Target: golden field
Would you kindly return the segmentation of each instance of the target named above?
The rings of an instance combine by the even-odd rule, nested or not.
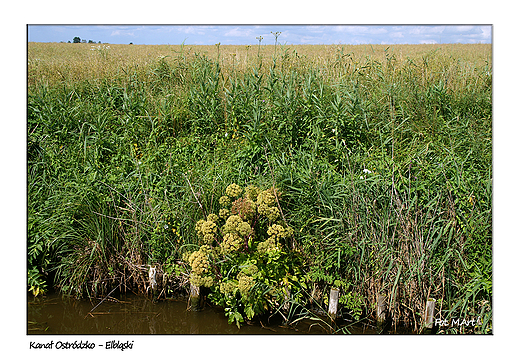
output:
[[[144,74],[156,65],[159,59],[164,59],[168,62],[188,62],[197,56],[203,56],[215,60],[219,57],[224,76],[231,71],[243,71],[257,65],[260,58],[263,62],[272,61],[276,49],[277,61],[282,66],[296,68],[305,67],[309,62],[334,72],[340,62],[350,64],[350,71],[363,66],[368,60],[383,63],[390,58],[398,69],[411,63],[421,66],[435,56],[436,67],[432,71],[451,73],[456,68],[459,73],[470,75],[475,68],[487,65],[492,66],[492,44],[453,44],[395,45],[278,45],[191,45],[132,45],[100,44],[46,43],[29,42],[27,46],[28,72],[29,86],[41,82],[52,84],[62,81],[71,82],[116,77],[125,73],[136,72]]]

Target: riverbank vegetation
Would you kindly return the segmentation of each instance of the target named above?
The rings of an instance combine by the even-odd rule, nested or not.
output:
[[[317,309],[326,308],[330,287],[340,288],[340,316],[353,321],[374,321],[377,295],[385,295],[392,324],[420,330],[426,299],[437,299],[436,318],[481,318],[479,326],[447,329],[441,331],[488,333],[492,330],[492,75],[491,45],[427,45],[229,46],[161,46],[28,43],[27,152],[27,245],[28,289],[36,295],[52,289],[79,297],[106,294],[114,288],[143,294],[150,293],[149,266],[157,267],[158,299],[189,290],[189,281],[211,289],[207,299],[224,306],[231,321],[239,323],[261,312],[282,312],[289,322],[317,317]],[[262,190],[269,204],[257,199]]]

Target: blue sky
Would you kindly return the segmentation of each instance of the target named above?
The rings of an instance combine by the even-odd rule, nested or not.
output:
[[[263,36],[262,44],[274,44],[275,38],[270,32],[281,32],[278,38],[278,43],[291,45],[300,44],[398,44],[473,43],[492,43],[492,25],[341,25],[28,25],[28,40],[32,42],[51,42],[70,41],[77,36],[88,41],[117,44],[169,44],[174,45],[184,43],[188,45],[212,45],[216,43],[236,45],[251,45],[258,44],[257,37]]]

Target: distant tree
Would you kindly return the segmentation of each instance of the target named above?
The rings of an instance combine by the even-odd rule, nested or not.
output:
[[[74,37],[73,39],[73,43],[80,43],[81,41],[82,40],[78,37]]]
[[[87,40],[83,39],[82,38],[81,43],[86,43],[86,41]]]
[[[71,43],[70,39],[67,43]]]
[[[101,44],[101,41],[98,41],[98,44]]]
[[[128,43],[131,45],[133,45],[133,42]]]
[[[90,40],[88,40],[88,43],[94,43],[94,41]]]

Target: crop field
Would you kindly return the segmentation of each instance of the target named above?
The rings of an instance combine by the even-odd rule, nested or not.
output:
[[[326,311],[331,287],[339,290],[339,316],[349,323],[375,324],[377,299],[383,296],[392,326],[421,331],[427,299],[436,299],[435,319],[479,319],[476,325],[440,328],[439,333],[492,333],[492,48],[490,44],[400,45],[227,45],[199,46],[27,43],[27,107],[28,289],[34,296],[53,290],[79,297],[106,295],[115,288],[164,299],[200,286],[208,301],[223,307],[230,322],[238,326],[260,314],[280,314],[289,323],[312,318],[335,332],[348,332],[348,327],[335,327],[320,314]]]

